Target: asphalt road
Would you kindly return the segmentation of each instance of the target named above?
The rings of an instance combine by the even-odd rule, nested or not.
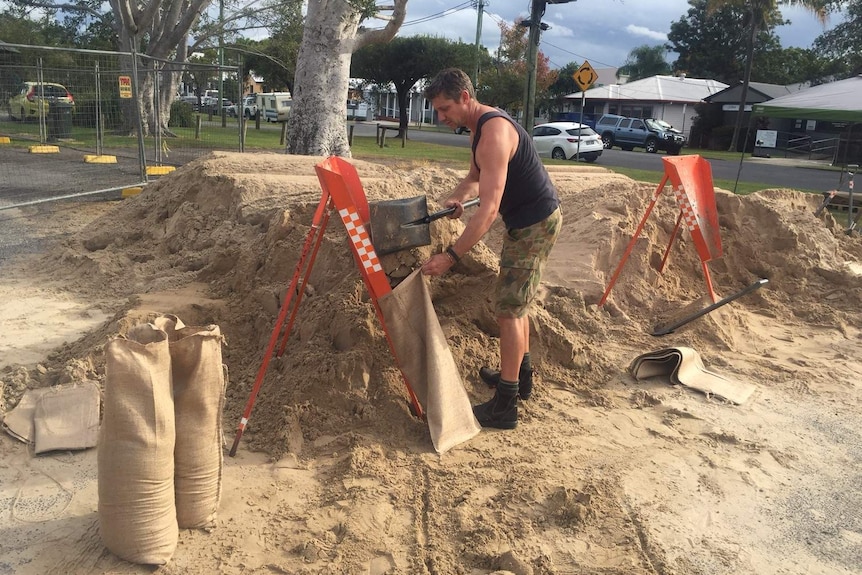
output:
[[[786,188],[820,192],[834,189],[839,185],[840,172],[823,169],[824,165],[802,161],[795,162],[783,158],[767,159],[760,158],[754,159],[748,158],[743,162],[738,181],[760,184],[765,188]],[[650,154],[638,149],[628,152],[617,149],[604,150],[604,152],[594,165],[658,171],[664,171],[661,158],[666,155],[662,152]],[[469,134],[460,135],[432,130],[412,128],[408,132],[408,139],[438,144],[469,147]],[[709,159],[714,179],[736,181],[740,166],[739,161]],[[354,135],[374,136],[376,128],[374,123],[356,124]]]

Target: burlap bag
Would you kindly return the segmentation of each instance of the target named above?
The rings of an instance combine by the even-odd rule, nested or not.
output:
[[[130,562],[144,564],[165,564],[170,560],[177,546],[178,529],[174,499],[174,464],[175,420],[171,384],[171,361],[167,334],[151,324],[142,324],[131,329],[126,337],[111,339],[106,348],[106,373],[103,420],[98,449],[98,511],[101,537],[107,548],[118,556]]]
[[[222,363],[222,337],[218,326],[186,327],[176,316],[166,315],[154,320],[155,325],[163,329],[169,336],[176,424],[175,467],[175,497],[179,528],[204,528],[214,522],[220,501],[223,462],[221,416],[224,400],[225,379]]]
[[[471,405],[458,370],[433,306],[426,279],[417,269],[391,292],[380,298],[379,303],[402,371],[405,375],[425,412],[433,445],[437,452],[442,453],[478,434],[481,428],[473,414]]]

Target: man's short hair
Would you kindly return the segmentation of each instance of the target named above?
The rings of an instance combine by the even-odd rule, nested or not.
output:
[[[475,94],[472,82],[465,72],[457,68],[448,68],[439,72],[424,90],[424,95],[428,100],[432,100],[438,96],[443,95],[449,99],[456,101],[460,100],[461,92],[466,89],[471,98],[475,99]]]

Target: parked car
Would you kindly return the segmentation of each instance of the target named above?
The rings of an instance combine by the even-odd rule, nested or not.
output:
[[[51,102],[61,102],[74,105],[74,98],[64,85],[53,83],[42,83],[28,81],[22,83],[17,92],[8,100],[9,117],[14,120],[22,120],[39,117],[40,104],[46,117]]]
[[[194,95],[187,95],[185,96],[180,96],[179,100],[190,105],[194,111],[198,111],[199,105],[198,97]]]
[[[211,113],[215,115],[219,115],[221,113],[221,109],[224,109],[227,114],[231,114],[229,109],[232,103],[229,99],[225,98],[221,98],[221,108],[219,108],[217,99],[211,99],[205,103],[202,102],[201,111],[204,113]]]
[[[242,103],[242,108],[244,116],[248,119],[256,118],[257,112],[257,99],[256,95],[252,94],[244,97]]]
[[[556,159],[577,159],[581,158],[590,163],[595,162],[602,154],[604,147],[599,135],[587,125],[573,122],[552,122],[534,126],[532,136],[535,147],[540,156]]]
[[[470,133],[470,129],[464,126],[460,126],[454,129],[455,134],[459,134]]]
[[[685,138],[680,131],[674,128],[666,122],[651,118],[631,118],[610,114],[606,114],[601,117],[596,124],[596,131],[600,134],[606,149],[610,149],[615,145],[626,151],[630,151],[635,147],[643,147],[648,153],[655,153],[659,150],[663,150],[672,155],[677,155],[685,144]]]

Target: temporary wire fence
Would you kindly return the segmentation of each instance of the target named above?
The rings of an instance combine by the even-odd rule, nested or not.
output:
[[[147,183],[162,174],[214,150],[244,151],[247,125],[241,113],[236,113],[242,98],[241,66],[174,62],[123,52],[72,49],[0,43],[0,209],[72,196],[110,192]],[[283,148],[278,126],[255,131],[253,149]]]

